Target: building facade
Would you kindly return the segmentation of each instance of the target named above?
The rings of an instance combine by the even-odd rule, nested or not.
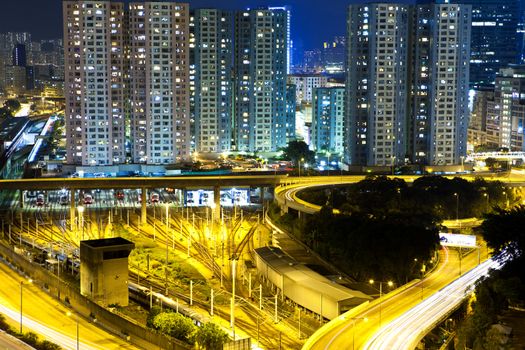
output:
[[[347,75],[346,132],[346,162],[357,165],[389,165],[404,158],[405,154],[405,132],[407,117],[407,73],[409,25],[409,6],[400,4],[370,3],[371,4],[350,5],[348,9]]]
[[[469,5],[456,5],[443,1],[421,1],[414,5],[383,3],[373,3],[349,6],[348,19],[348,35],[345,155],[346,161],[354,165],[388,165],[410,163],[448,165],[457,164],[466,153],[468,118],[469,51],[471,14]]]
[[[122,3],[103,1],[63,1],[64,32],[65,74],[66,103],[65,118],[67,153],[67,163],[72,164],[80,164],[90,166],[125,163],[125,96],[124,75],[125,69],[124,58],[124,8]]]
[[[296,140],[297,136],[296,129],[296,111],[297,107],[296,96],[296,86],[292,84],[287,84],[286,89],[286,142],[288,143],[291,141]]]
[[[500,74],[496,78],[496,84],[494,90],[493,100],[487,100],[486,130],[487,134],[486,143],[489,147],[496,148],[505,148],[511,151],[525,151],[524,135],[525,109],[525,65],[508,67],[500,70]]]
[[[156,2],[131,3],[127,12],[123,3],[98,0],[63,1],[64,29],[67,155],[67,163],[91,166],[120,164],[128,162],[151,164],[169,164],[188,159],[190,154],[189,115],[189,13],[187,4]]]
[[[235,46],[234,50],[235,64],[235,143],[237,151],[254,152],[273,152],[286,145],[286,89],[288,31],[289,11],[282,9],[261,8],[237,12],[235,16]]]
[[[233,12],[214,9],[200,9],[193,12],[191,25],[192,37],[190,46],[191,52],[190,78],[192,86],[191,108],[194,122],[195,150],[201,153],[221,153],[230,151],[232,146],[232,76],[233,62],[232,58],[233,46]]]
[[[190,38],[189,27],[189,4],[157,1],[131,3],[129,10],[130,55],[131,113],[132,158],[135,163],[156,164],[170,164],[190,159],[190,111],[189,100],[190,94],[189,71],[189,42]]]
[[[343,154],[344,118],[345,110],[344,106],[345,100],[345,88],[337,87],[331,88],[318,88],[314,89],[312,131],[311,145],[313,146],[313,150],[317,152],[328,152],[334,154]]]
[[[288,76],[288,83],[296,85],[296,100],[300,103],[312,103],[313,91],[315,88],[324,87],[327,85],[328,78],[326,76],[320,75],[294,74]]]
[[[469,5],[450,4],[444,1],[420,3],[415,7],[414,21],[412,26],[414,54],[410,67],[414,68],[409,74],[414,87],[410,100],[409,138],[407,155],[412,162],[421,164],[444,165],[458,164],[466,154],[467,146],[467,134],[469,113],[468,104],[469,69],[470,52],[469,48],[470,38],[471,9]]]
[[[509,64],[520,64],[523,35],[518,33],[523,10],[521,0],[454,0],[450,3],[472,6],[471,46],[470,67],[470,85],[475,88],[494,84],[496,76],[500,68],[504,68]]]

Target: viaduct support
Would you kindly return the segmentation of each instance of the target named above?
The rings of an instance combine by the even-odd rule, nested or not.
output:
[[[141,190],[141,224],[144,225],[147,223],[147,189],[143,187]]]

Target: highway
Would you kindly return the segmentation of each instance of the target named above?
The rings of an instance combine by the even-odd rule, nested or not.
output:
[[[421,281],[413,283],[408,287],[402,287],[389,294],[383,295],[383,300],[376,299],[356,312],[351,310],[337,319],[326,325],[324,329],[318,331],[305,345],[302,349],[346,349],[350,348],[361,349],[367,340],[373,337],[381,327],[386,325],[422,301],[427,299],[453,281],[459,276],[460,268],[458,251],[444,248],[440,251],[440,264],[428,277]],[[462,257],[461,264],[462,272],[475,267],[478,263],[478,253],[474,251]],[[482,258],[487,258],[486,251],[482,249]],[[383,286],[384,293],[388,292],[384,284]],[[391,349],[387,347],[382,349]]]
[[[380,350],[384,349],[401,350],[411,350],[415,348],[420,340],[426,333],[447,317],[449,313],[459,306],[466,296],[471,290],[477,280],[482,277],[488,274],[489,269],[497,269],[501,267],[502,263],[493,259],[489,259],[417,305],[383,327],[364,345],[363,349],[370,350]]]
[[[59,345],[65,349],[76,349],[77,343],[76,332],[77,320],[76,315],[68,316],[68,310],[64,305],[52,298],[33,284],[23,279],[4,264],[0,264],[0,279],[2,283],[0,290],[0,313],[13,321],[17,330],[19,326],[20,316],[20,295],[21,291],[20,282],[24,282],[23,291],[23,332],[31,331]],[[113,349],[138,349],[120,338],[110,334],[79,316],[79,341],[81,349],[92,349],[96,350]]]

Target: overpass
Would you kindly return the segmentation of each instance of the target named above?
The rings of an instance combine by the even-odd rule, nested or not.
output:
[[[142,223],[146,223],[146,211],[147,199],[146,194],[148,189],[167,188],[185,189],[192,188],[209,188],[214,190],[215,211],[216,217],[220,217],[220,189],[231,187],[259,187],[264,193],[264,188],[277,186],[286,179],[286,175],[244,175],[242,176],[190,176],[168,177],[148,177],[112,178],[54,178],[20,179],[0,180],[0,189],[3,190],[23,191],[28,190],[40,190],[44,191],[65,189],[70,190],[70,218],[72,223],[75,217],[75,190],[106,189],[141,189],[141,219]],[[20,194],[20,206],[23,207],[23,196]]]
[[[353,175],[349,176],[324,176],[302,177],[287,177],[282,179],[280,186],[275,189],[275,200],[281,208],[282,212],[288,212],[288,209],[293,209],[300,214],[314,214],[320,210],[322,206],[304,201],[298,197],[298,193],[306,189],[315,187],[320,188],[341,185],[346,185],[358,182],[364,179],[365,175]],[[511,173],[505,174],[488,173],[480,174],[459,174],[445,177],[449,178],[460,177],[470,181],[480,177],[488,181],[501,181],[507,186],[515,188],[525,189],[525,172],[517,171],[513,170]],[[424,175],[397,175],[388,177],[401,179],[409,183]],[[338,209],[334,209],[334,213],[338,213]]]

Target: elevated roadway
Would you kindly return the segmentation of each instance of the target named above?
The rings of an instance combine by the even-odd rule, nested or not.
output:
[[[279,187],[275,188],[275,200],[286,213],[290,209],[296,210],[300,213],[313,214],[320,210],[322,206],[304,201],[298,197],[298,193],[306,189],[318,187],[328,187],[356,183],[366,178],[363,174],[352,176],[325,176],[303,177],[287,177],[282,179]],[[513,170],[511,173],[504,176],[499,176],[493,173],[481,174],[472,174],[445,176],[449,178],[460,177],[468,180],[472,180],[481,177],[488,181],[500,181],[511,187],[525,187],[525,172]],[[409,175],[399,176],[389,176],[389,177],[402,179],[409,183],[422,176]],[[338,213],[337,208],[333,212]]]
[[[443,248],[440,253],[440,262],[439,267],[424,279],[420,281],[416,280],[389,293],[380,298],[351,310],[328,323],[316,332],[303,346],[303,350],[314,350],[362,349],[369,340],[382,331],[394,320],[427,299],[434,300],[434,295],[459,277],[460,273],[475,268],[482,259],[474,252],[462,257],[460,262],[458,251]],[[371,347],[375,349],[399,349],[388,347]],[[485,252],[482,258],[487,259],[486,250],[481,249]],[[385,287],[383,284],[383,289],[386,294]]]

